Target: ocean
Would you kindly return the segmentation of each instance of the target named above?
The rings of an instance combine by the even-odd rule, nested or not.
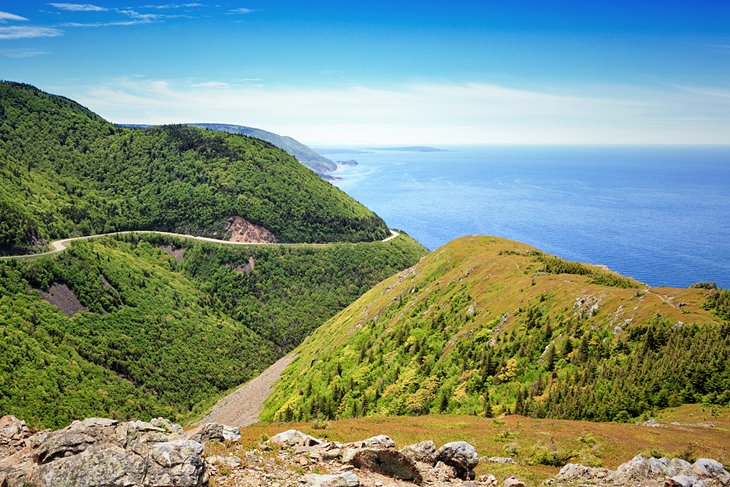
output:
[[[474,234],[494,235],[523,242],[566,259],[603,265],[653,286],[687,286],[700,281],[714,282],[723,287],[730,287],[730,146],[716,147],[520,147],[491,146],[487,147],[449,147],[443,152],[423,152],[361,149],[367,153],[333,153],[331,148],[325,152],[333,160],[357,160],[358,166],[344,166],[332,175],[341,179],[333,183],[380,215],[391,227],[404,230],[431,250],[459,236]]]

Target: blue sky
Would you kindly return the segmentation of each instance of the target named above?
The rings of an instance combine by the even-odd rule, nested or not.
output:
[[[0,0],[0,78],[26,82],[77,100],[111,121],[128,123],[221,122],[254,126],[289,135],[311,144],[659,144],[730,143],[730,1],[595,2],[591,1],[481,1],[419,2],[379,1],[359,2],[242,0],[49,2]]]

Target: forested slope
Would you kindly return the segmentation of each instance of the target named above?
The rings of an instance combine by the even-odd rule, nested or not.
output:
[[[416,262],[427,250],[405,235],[388,242],[330,244],[321,246],[222,246],[156,235],[135,235],[78,242],[60,254],[27,260],[0,260],[0,415],[13,414],[35,426],[60,427],[75,419],[93,416],[148,419],[158,415],[184,422],[203,410],[221,393],[249,379],[299,343],[307,334],[381,279]]]
[[[267,229],[281,242],[371,241],[388,236],[387,227],[379,217],[272,145],[252,138],[209,131],[187,126],[166,126],[141,129],[122,128],[109,123],[71,100],[45,93],[31,86],[2,81],[0,88],[0,253],[21,253],[57,238],[114,231],[151,229],[194,233],[207,236],[224,236],[227,222],[235,215]]]
[[[727,405],[730,401],[730,332],[729,293],[707,284],[687,289],[653,288],[598,267],[565,261],[519,243],[491,237],[463,237],[437,249],[413,267],[381,283],[321,327],[297,349],[298,356],[283,375],[261,418],[268,420],[291,420],[321,417],[337,418],[370,415],[417,415],[431,413],[462,413],[486,416],[510,411],[529,416],[602,421],[625,421],[658,408],[698,402]]]

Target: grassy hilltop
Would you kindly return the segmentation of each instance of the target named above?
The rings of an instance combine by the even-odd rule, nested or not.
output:
[[[678,289],[654,288],[598,267],[564,261],[522,244],[495,237],[462,237],[432,252],[415,266],[384,281],[318,329],[297,349],[298,357],[284,373],[263,414],[262,420],[300,420],[320,417],[341,418],[375,415],[420,415],[430,413],[452,413],[490,416],[512,412],[529,416],[602,421],[625,421],[657,408],[699,402],[727,404],[730,400],[730,332],[727,291],[703,288]]]

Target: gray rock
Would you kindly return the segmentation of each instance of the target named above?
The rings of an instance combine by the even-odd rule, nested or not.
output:
[[[520,480],[514,477],[507,477],[503,483],[503,487],[526,487],[526,484]]]
[[[631,460],[623,464],[617,469],[616,474],[633,481],[638,481],[662,477],[669,477],[686,473],[686,469],[689,465],[688,463],[678,459],[658,458],[647,458],[642,455],[638,455]]]
[[[665,482],[665,485],[669,484],[672,487],[699,487],[698,482],[704,485],[704,483],[700,481],[694,476],[681,475],[677,475]]]
[[[556,477],[558,480],[567,482],[584,481],[599,481],[607,479],[612,476],[613,472],[604,468],[594,468],[588,467],[578,464],[568,464],[563,466]]]
[[[407,446],[400,450],[404,454],[414,461],[434,465],[436,462],[436,447],[433,441],[427,440]]]
[[[454,468],[440,461],[438,461],[434,467],[434,473],[438,481],[447,482],[456,478],[457,474]]]
[[[376,449],[366,448],[357,451],[350,463],[357,468],[367,470],[400,480],[410,481],[418,485],[423,484],[423,479],[420,473],[416,467],[415,462],[404,454],[396,450],[389,448],[382,448]]]
[[[12,415],[7,415],[0,418],[0,445],[18,444],[23,440],[29,437],[31,434],[24,421],[20,420]]]
[[[345,445],[354,448],[395,448],[395,443],[392,439],[385,435],[379,435],[360,441],[352,443]]]
[[[240,440],[240,428],[216,423],[207,423],[194,432],[190,438],[192,440],[202,443],[213,441],[224,442],[230,441],[234,442]]]
[[[461,441],[446,443],[436,453],[436,460],[444,463],[454,468],[456,472],[457,477],[464,480],[473,480],[475,476],[473,469],[478,465],[479,458],[475,448],[467,442]]]
[[[157,444],[151,451],[147,463],[147,470],[145,478],[145,485],[155,486],[170,485],[185,487],[192,487],[200,485],[207,480],[205,473],[205,467],[202,456],[204,449],[202,444],[193,440],[177,439],[168,442]]]
[[[694,474],[700,477],[716,477],[727,473],[724,468],[723,464],[715,460],[706,458],[698,458],[693,465],[692,463],[691,469]]]
[[[46,486],[73,486],[80,487],[144,485],[145,465],[144,459],[136,455],[130,455],[123,448],[113,445],[102,447],[97,445],[90,447],[79,453],[43,464],[40,468],[40,476]]]
[[[490,474],[486,474],[479,477],[479,481],[482,485],[491,486],[493,487],[498,485],[498,480],[494,475]]]
[[[347,472],[335,475],[328,475],[308,474],[303,476],[302,480],[307,487],[359,487],[360,482],[356,475],[350,472]]]
[[[267,444],[285,447],[305,446],[306,447],[319,445],[323,443],[323,440],[318,439],[294,429],[291,429],[273,436],[266,441]]]
[[[154,426],[163,429],[165,432],[179,436],[184,435],[184,431],[182,427],[178,424],[172,422],[165,418],[159,417],[151,420],[150,423]]]

